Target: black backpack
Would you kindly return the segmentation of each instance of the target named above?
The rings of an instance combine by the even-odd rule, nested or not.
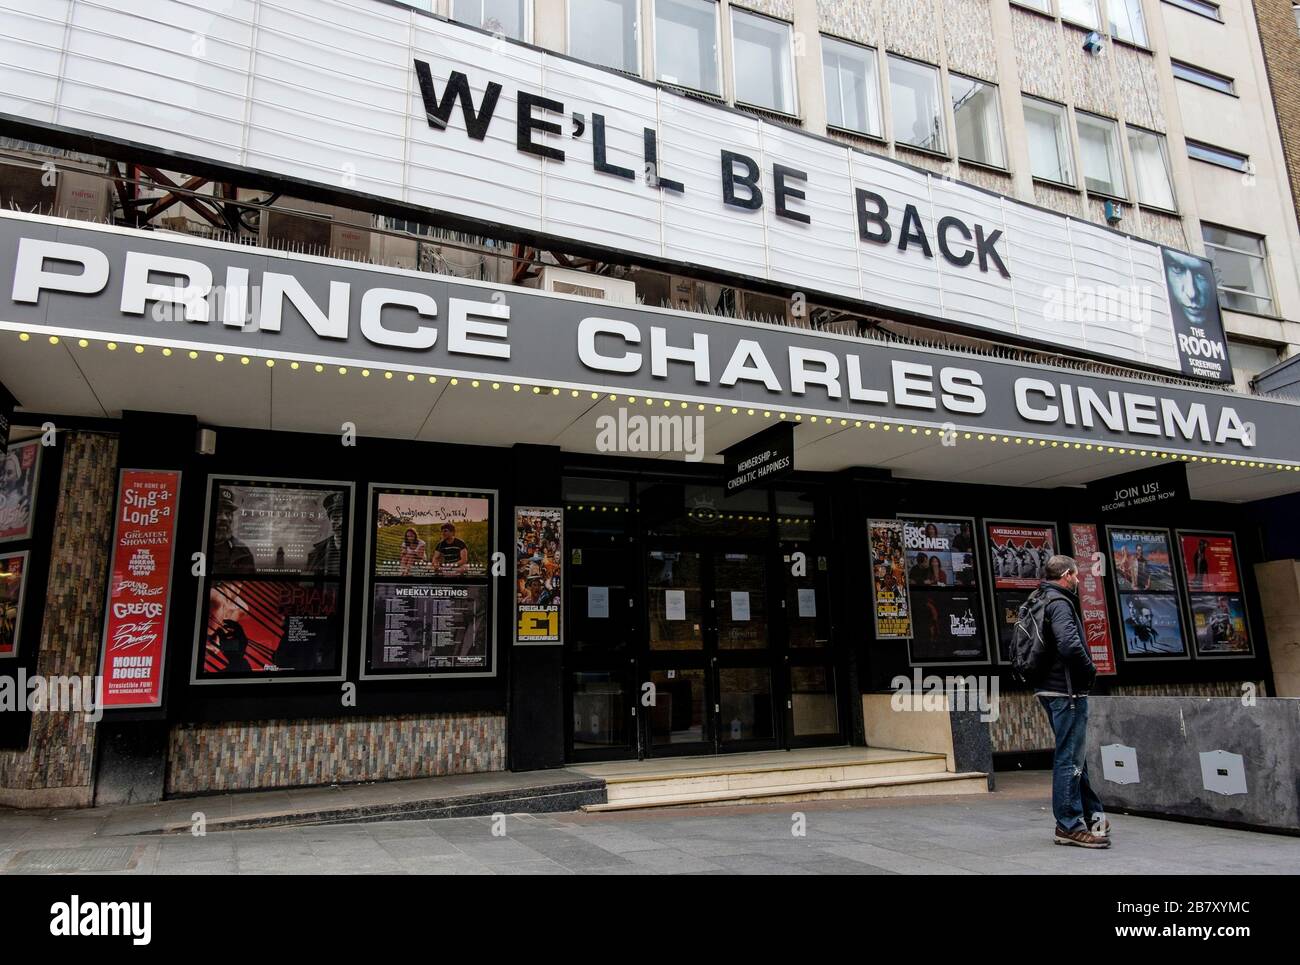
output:
[[[1040,589],[1034,591],[1018,611],[1009,646],[1009,657],[1012,670],[1017,679],[1026,684],[1035,684],[1047,669],[1050,646],[1042,633],[1048,599],[1047,593]]]

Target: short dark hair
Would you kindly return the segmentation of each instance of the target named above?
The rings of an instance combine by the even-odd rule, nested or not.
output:
[[[1046,563],[1046,576],[1049,581],[1055,581],[1059,580],[1069,573],[1078,571],[1079,567],[1077,562],[1071,557],[1063,555],[1054,555]]]

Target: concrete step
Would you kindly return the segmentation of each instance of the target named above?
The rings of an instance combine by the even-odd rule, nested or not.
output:
[[[949,773],[933,772],[882,776],[840,781],[826,781],[801,784],[771,785],[764,787],[688,792],[639,798],[631,797],[610,800],[603,804],[586,804],[582,809],[589,812],[601,812],[655,807],[714,806],[882,797],[968,794],[988,793],[987,775],[980,772]]]
[[[880,778],[941,774],[946,771],[946,758],[939,754],[909,754],[895,758],[874,758],[869,760],[752,765],[733,760],[714,769],[691,772],[671,770],[605,778],[608,802],[653,800],[657,798],[699,794],[770,793],[791,786],[835,785]]]

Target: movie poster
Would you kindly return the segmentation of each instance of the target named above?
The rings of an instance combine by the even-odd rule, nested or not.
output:
[[[1179,610],[1179,602],[1176,594],[1157,594],[1128,593],[1120,595],[1120,613],[1124,636],[1126,658],[1152,657],[1179,658],[1187,656]]]
[[[1192,532],[1179,532],[1178,538],[1185,575],[1189,592],[1238,593],[1241,589],[1234,539],[1231,534]]]
[[[339,578],[347,547],[348,489],[343,486],[309,486],[268,482],[239,482],[219,480],[214,482],[209,570],[215,576],[314,576]]]
[[[1009,590],[994,592],[995,625],[998,641],[998,653],[999,661],[1004,664],[1010,663],[1010,645],[1014,628],[1017,623],[1020,608],[1028,599],[1032,591],[1028,590]]]
[[[199,638],[192,680],[225,683],[283,678],[315,679],[343,677],[351,524],[352,488],[350,484],[299,480],[237,479],[213,478],[210,483],[206,578],[200,595]]]
[[[116,504],[109,587],[99,669],[102,680],[102,705],[107,709],[149,708],[162,706],[168,620],[181,478],[180,471],[122,469]]]
[[[1079,566],[1079,601],[1084,623],[1085,642],[1099,676],[1117,674],[1109,615],[1105,597],[1104,580],[1104,561],[1100,551],[1100,543],[1096,524],[1070,524],[1071,545],[1074,556]]]
[[[914,632],[910,647],[911,662],[917,665],[984,662],[988,657],[979,613],[980,601],[976,594],[964,592],[951,592],[940,589],[912,589],[911,596],[914,614]]]
[[[1250,656],[1252,651],[1244,598],[1239,594],[1202,594],[1192,593],[1190,597],[1192,620],[1192,631],[1195,639],[1197,656]]]
[[[255,678],[271,674],[309,677],[334,676],[341,672],[341,647],[343,624],[343,592],[336,583],[299,580],[216,580],[209,589],[203,662],[199,678]]]
[[[974,520],[926,519],[904,519],[904,543],[907,565],[907,582],[910,587],[956,587],[970,589],[976,586]]]
[[[1107,527],[1111,548],[1111,565],[1118,589],[1122,592],[1176,592],[1170,549],[1168,530],[1115,527]]]
[[[370,667],[374,670],[401,671],[429,671],[482,670],[488,667],[489,595],[487,586],[460,584],[405,583],[376,583],[373,591],[375,607],[370,632]]]
[[[495,545],[496,492],[436,488],[371,486],[372,536],[368,571],[370,608],[366,628],[367,649],[361,677],[392,677],[491,676],[494,672],[496,633],[492,555]],[[552,573],[558,626],[559,550],[554,550]],[[559,530],[543,523],[540,529],[558,542]],[[538,606],[549,605],[550,599],[537,592]]]
[[[876,639],[907,639],[913,634],[907,580],[903,522],[897,520],[868,520],[871,557],[875,631]]]
[[[1047,560],[1058,553],[1056,525],[1048,523],[1026,523],[985,521],[985,528],[989,564],[995,590],[1034,590],[1046,577]]]
[[[491,523],[492,502],[487,496],[426,490],[400,491],[379,489],[376,506],[374,575],[433,578],[441,580],[478,580],[486,577],[490,563]]]
[[[515,641],[519,644],[558,644],[562,642],[562,607],[563,511],[560,507],[517,507],[515,517],[515,578],[516,622]]]
[[[31,537],[35,508],[35,500],[41,448],[39,438],[11,445],[3,456],[3,471],[0,477],[0,542],[25,539]]]
[[[28,552],[21,552],[0,554],[0,659],[17,657],[27,571]]]
[[[987,662],[989,658],[984,606],[979,590],[974,519],[969,518],[903,517],[904,534],[903,545],[912,611],[913,631],[909,652],[912,665],[975,663]]]

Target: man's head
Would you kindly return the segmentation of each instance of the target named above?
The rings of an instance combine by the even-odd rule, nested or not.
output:
[[[1191,325],[1203,326],[1210,321],[1217,302],[1216,284],[1208,263],[1197,257],[1184,253],[1165,250],[1165,268],[1168,287],[1175,310],[1181,310]]]
[[[1072,557],[1061,555],[1054,555],[1046,562],[1046,577],[1047,581],[1071,592],[1075,591],[1079,584],[1079,568],[1077,563]]]
[[[440,529],[441,535],[444,540],[449,541],[455,538],[455,528],[454,524],[449,522],[442,524]]]
[[[344,525],[344,512],[345,498],[342,493],[334,492],[325,497],[323,505],[329,519],[332,537],[337,540],[341,539]]]
[[[220,488],[215,517],[215,534],[217,542],[225,542],[231,538],[233,533],[233,518],[237,510],[237,504],[231,490],[224,488]]]

